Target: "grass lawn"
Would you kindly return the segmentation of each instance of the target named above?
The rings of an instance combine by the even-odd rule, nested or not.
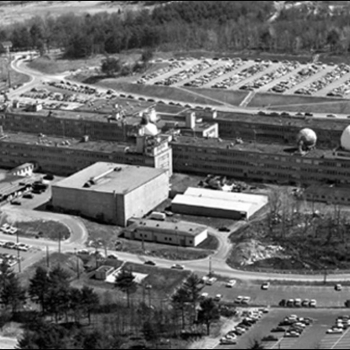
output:
[[[293,112],[306,112],[319,113],[342,114],[350,114],[350,102],[341,100],[337,101],[327,102],[316,103],[302,104],[295,105],[283,106],[283,109]],[[278,107],[271,107],[270,109],[274,109],[279,110],[282,108]]]
[[[71,279],[76,278],[77,274],[77,265],[78,263],[80,271],[83,271],[83,262],[79,259],[77,263],[76,257],[72,254],[67,254],[53,253],[49,255],[49,263],[50,269],[58,265],[59,265],[67,272]],[[19,275],[22,285],[28,287],[29,285],[29,280],[35,275],[35,270],[39,267],[47,268],[47,261],[46,257],[29,267]]]
[[[249,103],[248,107],[266,107],[268,106],[272,108],[280,106],[281,109],[289,110],[288,107],[295,105],[311,104],[315,104],[327,102],[327,103],[334,102],[340,102],[343,100],[329,97],[316,97],[310,96],[290,95],[286,95],[266,93],[257,93],[250,103]]]
[[[247,92],[241,91],[229,91],[220,89],[202,88],[204,89],[198,88],[192,88],[186,87],[185,89],[191,92],[191,91],[197,93],[206,97],[221,101],[225,103],[230,104],[235,106],[239,106],[244,99],[245,99],[248,94]]]
[[[150,85],[146,85],[134,84],[125,82],[121,82],[117,79],[105,79],[98,82],[97,85],[108,88],[125,92],[126,93],[133,93],[145,96],[152,98],[180,101],[187,103],[192,103],[216,105],[220,105],[221,104],[216,102],[203,96],[199,96],[195,94],[188,93],[184,90],[171,87],[158,86]]]
[[[7,223],[16,227],[19,231],[19,236],[28,238],[29,237],[36,237],[41,231],[40,237],[42,238],[49,239],[54,241],[58,241],[59,239],[64,240],[68,239],[70,236],[70,231],[67,226],[59,222],[55,221],[36,220],[34,221],[25,221],[15,220],[11,217],[4,216],[6,217],[2,220],[2,224]]]
[[[7,83],[8,75],[7,70],[3,68],[6,67],[6,64],[3,57],[0,57],[0,91],[5,89],[8,88],[8,81]],[[23,84],[29,81],[29,77],[26,75],[16,72],[11,69],[10,72],[11,86],[20,85],[18,84]]]

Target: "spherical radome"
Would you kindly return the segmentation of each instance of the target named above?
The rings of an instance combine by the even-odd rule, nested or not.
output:
[[[315,132],[312,130],[307,128],[302,130],[298,133],[297,139],[297,143],[303,142],[303,145],[307,147],[313,147],[316,145],[317,141],[317,136]]]
[[[341,137],[341,144],[342,148],[348,151],[350,151],[350,126],[348,126],[343,132],[342,136]]]

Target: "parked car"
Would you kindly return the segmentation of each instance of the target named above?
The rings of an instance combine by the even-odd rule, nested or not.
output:
[[[236,280],[230,280],[226,285],[226,287],[231,288],[233,288],[236,283]]]
[[[144,263],[145,265],[156,266],[156,263],[150,260],[148,261],[147,261]]]
[[[170,267],[173,269],[184,270],[185,268],[183,265],[175,264]]]
[[[268,335],[270,336],[263,337],[261,341],[264,342],[277,342],[279,339],[276,337],[272,335]]]
[[[214,301],[218,301],[217,302],[221,300],[222,299],[222,295],[221,294],[218,294],[214,297]]]
[[[342,285],[340,284],[336,284],[334,288],[336,292],[337,291],[341,291],[342,289]]]
[[[261,289],[264,290],[268,290],[270,286],[270,283],[269,282],[265,282],[261,285]]]
[[[314,299],[312,299],[309,304],[309,307],[315,308],[317,305],[317,301]]]

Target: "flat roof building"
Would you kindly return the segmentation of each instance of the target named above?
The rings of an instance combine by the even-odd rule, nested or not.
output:
[[[177,222],[172,222],[137,219],[132,219],[132,224],[124,232],[125,238],[143,241],[182,246],[183,247],[195,247],[207,239],[208,235],[208,228],[205,226],[183,221]]]
[[[236,193],[230,193],[219,191],[195,188],[191,188],[186,191],[184,195],[177,195],[172,203],[172,210],[177,213],[202,216],[217,217],[239,220],[242,219],[248,219],[268,203],[268,197],[261,195],[240,194]]]
[[[121,226],[126,226],[128,220],[132,217],[142,217],[168,198],[169,186],[169,178],[166,170],[124,165],[120,164],[99,162],[57,183],[52,186],[52,205],[57,208],[108,223],[115,224]]]

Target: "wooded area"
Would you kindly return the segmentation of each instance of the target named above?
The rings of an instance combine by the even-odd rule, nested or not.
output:
[[[216,51],[234,51],[248,49],[285,53],[315,52],[324,51],[339,54],[348,53],[350,46],[350,23],[349,8],[345,7],[336,12],[330,13],[327,6],[316,11],[310,11],[303,8],[294,8],[282,11],[276,21],[268,22],[274,12],[271,1],[200,1],[189,1],[185,2],[175,2],[156,8],[152,11],[145,9],[138,12],[114,13],[101,13],[94,15],[77,16],[73,14],[56,17],[34,18],[26,23],[0,29],[0,41],[11,40],[15,50],[34,47],[40,50],[47,48],[64,48],[67,57],[80,58],[97,53],[111,54],[130,49],[150,47],[165,50],[178,50],[201,49]]]

